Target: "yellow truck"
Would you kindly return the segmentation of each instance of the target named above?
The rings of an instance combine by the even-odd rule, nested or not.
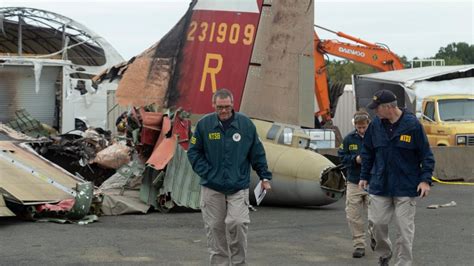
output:
[[[420,120],[427,134],[429,142],[431,146],[474,146],[474,94],[444,94],[425,97],[422,102],[422,107]]]

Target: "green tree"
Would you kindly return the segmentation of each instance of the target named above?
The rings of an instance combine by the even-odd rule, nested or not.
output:
[[[334,60],[330,61],[326,61],[327,65],[328,78],[331,84],[337,83],[352,84],[352,74],[366,74],[373,73],[377,72],[377,70],[367,65],[360,63],[354,62],[347,60]]]
[[[440,59],[444,59],[447,66],[448,65],[473,64],[474,64],[474,45],[470,45],[464,42],[460,42],[454,43],[449,44],[445,47],[441,47],[438,52],[433,58]]]

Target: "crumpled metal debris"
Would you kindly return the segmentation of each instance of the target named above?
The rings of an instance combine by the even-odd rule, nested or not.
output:
[[[49,160],[59,165],[72,174],[78,174],[86,180],[94,182],[95,186],[100,186],[102,182],[115,173],[113,169],[101,166],[93,162],[98,153],[108,147],[112,143],[110,139],[110,132],[104,130],[99,128],[90,128],[84,132],[77,130],[59,136],[51,137],[52,141],[41,148],[43,156]]]
[[[427,206],[428,209],[435,209],[447,207],[454,207],[458,204],[454,201],[451,201],[451,202],[444,204],[435,204]]]
[[[101,212],[105,215],[119,215],[129,213],[147,213],[150,208],[150,205],[146,204],[140,200],[139,190],[145,166],[136,156],[132,161],[118,169],[117,172],[108,179],[100,186],[99,190],[103,195],[103,201],[101,205]]]
[[[53,222],[62,224],[71,223],[75,223],[81,225],[85,225],[99,220],[98,216],[96,215],[86,215],[88,216],[84,216],[82,219],[78,220],[74,220],[58,218],[42,218],[35,221],[37,222]]]
[[[44,222],[48,221],[52,222],[63,223],[86,221],[90,218],[86,218],[90,212],[93,199],[93,186],[91,182],[87,182],[85,183],[78,183],[76,186],[77,193],[75,198],[64,200],[56,204],[44,204],[30,207],[26,210],[30,213],[31,218],[36,221]]]

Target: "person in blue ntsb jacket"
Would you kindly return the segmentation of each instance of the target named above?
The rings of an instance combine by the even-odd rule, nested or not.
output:
[[[358,186],[360,180],[361,160],[360,154],[362,149],[364,136],[370,122],[369,114],[364,111],[358,111],[354,114],[353,121],[355,130],[351,132],[344,138],[343,142],[338,151],[338,154],[341,159],[343,164],[347,169],[346,200],[346,216],[352,236],[354,250],[352,254],[353,258],[362,258],[365,254],[365,241],[366,231],[365,226],[367,217],[368,193]]]
[[[365,133],[363,149],[361,153],[362,159],[361,175],[359,184],[360,188],[369,189],[369,233],[372,239],[371,246],[379,257],[379,265],[389,265],[389,261],[392,256],[392,249],[390,240],[388,236],[388,225],[393,216],[398,232],[398,237],[396,243],[396,258],[395,265],[412,266],[412,249],[415,227],[414,221],[416,206],[415,198],[418,194],[420,198],[427,196],[430,190],[432,173],[434,168],[434,158],[425,133],[421,125],[414,114],[397,107],[397,97],[389,90],[380,90],[375,93],[372,101],[367,107],[374,110],[377,116],[372,122]]]
[[[212,103],[216,112],[208,114],[199,120],[191,140],[191,144],[187,154],[193,169],[201,178],[201,210],[207,234],[211,265],[247,265],[246,257],[247,245],[247,233],[249,220],[249,197],[250,167],[252,167],[260,178],[264,189],[271,189],[270,182],[272,175],[268,168],[264,148],[257,134],[256,127],[250,119],[243,114],[233,110],[233,95],[228,89],[220,89],[213,94]]]

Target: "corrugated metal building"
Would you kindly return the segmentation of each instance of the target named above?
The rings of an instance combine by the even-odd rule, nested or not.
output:
[[[34,118],[63,132],[69,131],[75,128],[75,119],[80,119],[86,122],[91,126],[104,128],[106,124],[106,92],[94,89],[90,78],[124,60],[106,40],[76,21],[58,14],[43,10],[20,7],[0,7],[0,26],[2,34],[0,34],[0,122],[8,122],[15,118],[15,111],[25,109]]]
[[[352,85],[346,85],[344,88],[344,93],[339,99],[337,107],[335,116],[333,120],[335,125],[339,128],[342,135],[344,137],[350,132],[354,129],[352,122],[353,115],[356,110],[355,99],[355,95],[353,90]]]

